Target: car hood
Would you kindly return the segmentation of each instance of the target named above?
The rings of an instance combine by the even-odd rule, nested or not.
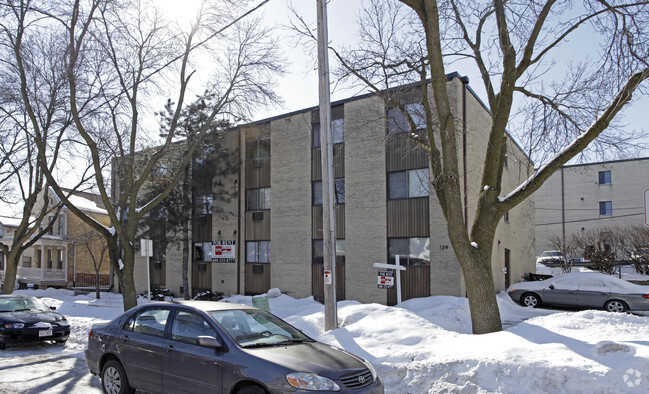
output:
[[[305,343],[270,347],[247,349],[243,349],[247,353],[282,366],[295,371],[313,372],[322,376],[335,377],[339,374],[332,372],[348,369],[362,369],[367,367],[360,358],[346,351],[318,342],[309,342]]]
[[[15,312],[4,312],[0,313],[0,321],[11,322],[23,323],[28,324],[34,324],[39,322],[54,323],[64,320],[64,317],[60,314],[55,312],[43,311],[17,311]]]

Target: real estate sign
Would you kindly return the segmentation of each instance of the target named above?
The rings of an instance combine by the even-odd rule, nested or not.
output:
[[[216,240],[218,241],[207,242],[203,243],[204,261],[210,261],[216,263],[234,263],[236,258],[236,246],[234,240]]]

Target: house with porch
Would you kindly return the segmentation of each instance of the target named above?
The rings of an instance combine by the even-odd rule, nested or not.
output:
[[[57,217],[53,215],[44,219],[55,222],[51,229],[22,254],[17,271],[17,288],[32,287],[46,288],[51,287],[94,287],[96,270],[95,266],[99,268],[100,287],[108,287],[110,282],[108,254],[104,247],[105,241],[66,207],[64,205]],[[75,192],[69,199],[74,205],[101,223],[108,224],[107,212],[101,206],[99,196],[83,192]],[[14,217],[0,216],[0,242],[10,244],[21,219]],[[4,280],[6,265],[5,256],[0,254],[0,280]],[[50,188],[50,205],[54,206],[61,201]]]

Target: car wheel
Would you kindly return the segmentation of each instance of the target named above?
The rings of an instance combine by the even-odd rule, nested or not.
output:
[[[628,310],[628,306],[623,302],[618,300],[610,300],[605,303],[604,308],[606,311],[613,312],[625,312]]]
[[[105,394],[126,394],[132,392],[125,372],[120,362],[113,360],[107,361],[102,370],[101,375],[102,387]]]
[[[237,394],[265,394],[268,392],[260,386],[252,384],[254,385],[248,385],[241,387],[238,391],[237,389]]]
[[[535,308],[541,305],[541,301],[537,294],[531,293],[524,293],[520,300],[521,305],[527,307],[531,307]]]

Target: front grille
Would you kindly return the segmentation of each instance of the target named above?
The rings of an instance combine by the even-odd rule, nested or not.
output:
[[[340,378],[342,382],[346,387],[351,390],[357,390],[362,389],[369,386],[373,384],[373,378],[371,373],[369,369],[362,369],[354,372],[350,374],[345,375]]]

